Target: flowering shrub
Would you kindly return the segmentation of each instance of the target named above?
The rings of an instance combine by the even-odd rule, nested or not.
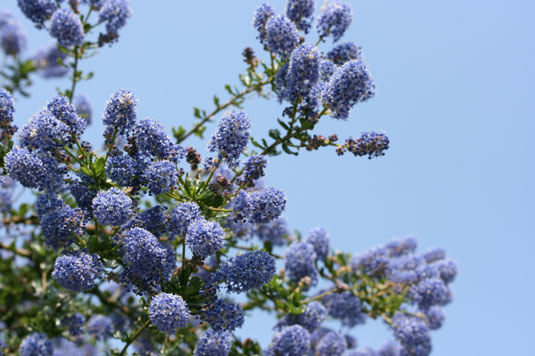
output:
[[[415,238],[401,238],[357,254],[334,252],[326,229],[311,229],[307,236],[291,232],[283,215],[288,199],[280,188],[266,186],[265,169],[271,157],[333,147],[333,154],[341,155],[348,151],[356,156],[381,157],[390,146],[385,132],[368,131],[339,143],[336,135],[313,134],[316,123],[329,117],[345,120],[356,105],[374,97],[376,88],[359,46],[351,42],[338,44],[325,54],[316,46],[323,41],[339,42],[354,17],[349,4],[331,0],[316,13],[315,1],[289,1],[283,14],[264,3],[254,14],[253,25],[266,52],[266,60],[257,57],[250,47],[243,51],[247,72],[239,77],[244,89],[226,86],[230,99],[223,104],[217,96],[211,113],[195,107],[194,115],[198,120],[191,129],[176,127],[171,138],[157,119],[137,118],[137,107],[143,103],[130,90],[120,89],[111,94],[102,117],[105,128],[103,148],[83,140],[83,133],[94,117],[87,97],[74,95],[78,82],[93,77],[81,71],[81,63],[98,47],[115,42],[132,13],[128,0],[83,0],[79,1],[17,0],[22,13],[57,41],[54,46],[22,62],[26,39],[12,14],[0,12],[0,42],[8,64],[2,73],[8,82],[0,92],[0,167],[0,209],[6,234],[1,239],[0,279],[1,351],[25,356],[50,355],[110,354],[224,356],[228,355],[317,356],[356,355],[426,356],[431,352],[430,331],[440,328],[444,320],[443,307],[452,301],[452,285],[458,269],[440,248],[417,254]],[[71,75],[71,86],[51,99],[18,130],[12,123],[15,110],[14,94],[28,95],[28,77],[37,70],[46,78]],[[253,138],[249,132],[253,120],[240,107],[251,93],[275,97],[287,106],[266,138]],[[378,350],[360,347],[353,336],[323,323],[332,319],[347,330],[366,323],[370,319],[383,319],[394,337]],[[263,348],[253,339],[242,340],[231,332],[244,325],[247,310],[262,309],[276,317],[272,342]],[[218,124],[208,143],[206,156],[184,142],[194,134],[202,138],[208,124],[219,116]],[[34,203],[18,203],[12,198],[16,183],[37,195]],[[307,43],[302,35],[312,33],[315,24],[318,43]]]

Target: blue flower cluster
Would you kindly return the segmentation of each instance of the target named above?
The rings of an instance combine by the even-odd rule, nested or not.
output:
[[[352,21],[352,10],[350,5],[336,0],[329,0],[323,8],[318,18],[317,28],[321,38],[332,36],[334,42],[338,41],[343,35],[350,25]]]
[[[295,23],[298,29],[302,30],[306,33],[308,32],[311,26],[311,22],[314,14],[315,8],[315,0],[289,0],[287,4],[286,13],[287,17]]]
[[[119,226],[126,223],[132,214],[133,210],[132,201],[124,192],[116,188],[112,188],[107,191],[100,191],[93,200],[92,203],[93,213],[96,220],[103,225]]]
[[[236,197],[233,202],[233,208],[237,220],[247,221],[251,223],[268,223],[280,217],[286,206],[286,196],[284,192],[274,187],[271,187],[249,193],[241,191]]]
[[[199,315],[201,319],[209,324],[213,330],[219,331],[223,330],[232,331],[242,326],[244,322],[244,316],[240,305],[220,298],[217,298],[202,308]]]
[[[246,113],[242,111],[232,111],[225,114],[220,120],[216,131],[208,144],[208,149],[212,152],[218,152],[220,159],[226,162],[231,168],[239,164],[239,158],[247,144],[250,136],[249,130],[251,125],[250,120]]]
[[[316,270],[315,263],[317,256],[313,245],[302,241],[293,244],[287,249],[285,257],[285,270],[288,277],[293,283],[299,283],[302,279],[307,278],[310,280],[308,284],[316,285],[318,278],[318,271]]]
[[[352,153],[356,156],[368,156],[369,159],[376,157],[384,156],[385,152],[389,147],[389,139],[384,132],[367,131],[362,133],[360,137],[356,139],[349,137],[343,145],[338,146],[337,151],[338,155],[343,155],[346,150]]]
[[[85,35],[82,23],[79,17],[70,9],[58,9],[53,15],[51,19],[50,30],[51,36],[55,38],[62,47],[69,47],[81,45],[83,43]]]
[[[22,342],[20,346],[20,356],[52,356],[53,350],[53,346],[51,341],[47,340],[45,334],[33,333],[25,338]]]
[[[96,254],[90,254],[85,251],[78,251],[74,252],[69,252],[62,255],[56,259],[52,275],[63,288],[77,292],[86,291],[94,287],[96,279],[98,279],[104,270],[104,266]]]
[[[58,7],[57,2],[53,0],[18,0],[18,5],[21,10],[26,17],[35,23],[38,27],[42,27],[45,21],[51,17]]]
[[[174,334],[180,328],[184,327],[189,320],[191,316],[186,304],[181,296],[167,293],[160,293],[152,298],[149,308],[149,315],[153,324],[161,331],[170,334]]]
[[[232,338],[231,334],[227,331],[216,331],[209,329],[201,335],[195,347],[194,356],[226,356],[229,354],[231,346]]]
[[[310,348],[310,335],[308,331],[299,325],[293,325],[291,326],[285,327],[274,335],[272,342],[271,350],[266,354],[277,356],[301,356],[307,354]]]
[[[59,78],[63,77],[67,75],[69,71],[68,67],[61,64],[65,62],[68,54],[64,52],[59,49],[56,43],[54,43],[38,51],[30,60],[35,64],[38,73],[44,78]]]
[[[186,243],[195,256],[199,256],[203,259],[215,253],[223,247],[223,240],[225,236],[225,232],[221,226],[215,221],[209,221],[201,217],[197,219],[189,225],[185,238]]]
[[[18,56],[26,47],[27,43],[27,39],[26,35],[19,24],[15,19],[11,13],[7,12],[0,12],[0,46],[5,55]]]
[[[219,267],[214,277],[215,281],[219,283],[224,282],[227,286],[227,291],[237,293],[245,292],[252,289],[256,289],[269,282],[276,272],[275,259],[268,253],[260,251],[251,251],[230,259],[228,262]]]

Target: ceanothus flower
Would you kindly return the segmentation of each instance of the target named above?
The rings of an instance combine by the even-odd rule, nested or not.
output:
[[[83,234],[83,212],[79,209],[75,209],[63,203],[62,206],[48,212],[40,220],[42,232],[45,239],[45,244],[52,249],[57,250],[62,247],[67,247],[74,242],[73,235],[80,236]]]
[[[79,207],[85,211],[90,211],[92,204],[93,199],[97,196],[98,191],[94,189],[89,186],[91,184],[95,185],[94,179],[86,174],[79,173],[80,180],[75,180],[69,183],[68,187],[71,194],[74,198]]]
[[[442,325],[445,319],[445,316],[442,310],[439,306],[433,306],[423,311],[424,315],[427,317],[427,323],[429,326],[430,330],[435,330],[439,329]]]
[[[118,134],[124,134],[134,126],[136,119],[136,107],[138,103],[138,100],[131,91],[123,89],[118,89],[107,102],[103,116],[103,124],[115,130],[117,130]]]
[[[444,250],[441,248],[433,248],[423,253],[422,256],[426,262],[427,263],[431,263],[436,262],[440,260],[444,260],[446,258],[446,254]]]
[[[221,159],[228,163],[231,168],[239,164],[239,158],[242,152],[247,145],[250,134],[249,130],[251,125],[250,120],[245,112],[233,110],[224,114],[219,121],[217,130],[214,133],[208,144],[208,148],[210,152],[218,152]]]
[[[242,326],[244,322],[244,317],[243,312],[239,304],[224,300],[225,299],[216,298],[216,299],[203,308],[200,312],[199,315],[202,320],[209,323],[213,330],[219,331],[223,330],[232,331]]]
[[[0,10],[0,29],[6,25],[10,23],[15,22],[15,17],[10,11],[4,10]]]
[[[285,99],[292,102],[296,100],[298,96],[303,98],[307,96],[318,81],[320,77],[320,70],[321,54],[317,47],[311,44],[305,43],[296,48],[291,54],[288,69],[284,81],[284,89],[280,91],[279,98],[280,100]]]
[[[57,191],[63,186],[63,176],[66,172],[65,167],[59,166],[57,161],[48,154],[36,151],[29,152],[26,148],[15,147],[5,156],[5,167],[7,172],[10,177],[16,180],[25,187],[30,188],[35,188],[42,190]]]
[[[8,23],[0,28],[0,44],[4,53],[7,55],[15,56],[21,53],[26,47],[27,39],[25,34],[22,29],[18,24],[14,23]]]
[[[132,134],[132,138],[136,145],[139,152],[143,156],[152,156],[161,159],[175,160],[184,156],[184,150],[179,146],[173,143],[170,137],[166,134],[163,126],[156,119],[146,118],[139,121],[134,127]]]
[[[75,106],[77,114],[85,121],[86,125],[87,125],[91,124],[92,118],[92,107],[91,103],[86,95],[80,94],[74,97],[73,101],[73,105]]]
[[[176,255],[173,249],[167,243],[160,241],[151,233],[143,228],[136,227],[129,230],[126,234],[124,238],[119,240],[120,252],[123,257],[123,261],[126,267],[121,275],[121,280],[126,283],[134,285],[140,290],[158,289],[161,283],[169,280],[176,266]]]
[[[223,247],[223,239],[225,235],[224,229],[215,221],[208,221],[201,216],[189,225],[185,238],[186,243],[194,255],[200,256],[203,259],[215,253]]]
[[[93,316],[88,320],[87,327],[87,333],[88,333],[98,340],[103,340],[111,337],[114,332],[114,327],[112,319],[108,317],[103,315],[98,314]]]
[[[85,318],[82,314],[78,313],[74,313],[72,316],[66,317],[61,320],[61,324],[66,327],[67,327],[70,335],[73,336],[77,336],[82,334],[83,333],[82,328],[85,322]]]
[[[148,188],[151,194],[156,195],[168,192],[175,188],[178,177],[178,172],[175,166],[172,162],[165,160],[157,161],[149,165],[143,173],[143,177]]]
[[[415,356],[428,356],[431,351],[431,340],[428,327],[423,319],[399,313],[397,313],[393,319],[393,324],[394,334],[399,343],[402,345],[408,355]]]
[[[333,318],[341,320],[343,325],[351,327],[363,323],[366,316],[362,311],[362,304],[359,298],[349,291],[344,291],[340,293],[332,293],[323,297],[322,302],[326,307],[328,311],[328,315]]]
[[[350,261],[350,265],[354,271],[361,270],[365,274],[373,276],[381,276],[390,271],[391,269],[391,259],[387,255],[387,250],[383,247],[374,247],[353,256]]]
[[[340,44],[331,49],[327,54],[327,58],[337,65],[342,65],[347,62],[351,60],[355,60],[361,58],[361,48],[354,43],[349,42],[347,43]]]
[[[13,120],[13,116],[15,111],[14,102],[13,98],[10,92],[3,88],[0,88],[0,125],[3,126],[10,124]]]
[[[105,0],[101,7],[100,7],[98,19],[99,23],[106,23],[106,27],[107,35],[112,37],[115,40],[118,36],[118,32],[121,28],[125,26],[128,18],[132,16],[132,11],[129,6],[129,0]]]
[[[48,213],[53,210],[55,210],[64,207],[64,202],[59,198],[57,194],[49,193],[51,192],[48,192],[41,194],[37,197],[35,205],[36,213],[38,219],[40,220]]]
[[[335,331],[331,331],[324,336],[320,341],[316,347],[316,354],[319,356],[337,356],[341,355],[347,348],[347,343],[343,335]]]
[[[272,341],[272,346],[275,356],[301,356],[306,354],[310,348],[310,334],[306,329],[298,325],[293,325],[284,328],[275,334]]]
[[[328,60],[321,60],[319,68],[320,74],[320,78],[322,82],[329,82],[337,67],[334,63]]]
[[[344,337],[346,341],[348,350],[357,348],[358,344],[358,343],[357,339],[353,336],[348,334],[344,334]]]
[[[85,251],[76,251],[74,252],[68,252],[58,257],[55,262],[52,275],[63,288],[76,292],[86,291],[94,287],[95,283],[95,280],[99,278],[103,271],[104,267],[97,254],[90,254]]]
[[[18,0],[18,5],[21,10],[26,17],[36,24],[39,29],[44,25],[44,21],[51,17],[56,10],[58,6],[55,0]]]
[[[317,21],[317,29],[321,39],[332,35],[334,42],[338,41],[343,35],[350,25],[352,21],[352,10],[350,5],[336,0],[331,0],[324,5]]]
[[[133,207],[132,206],[132,200],[122,191],[116,188],[112,188],[107,191],[100,191],[93,200],[92,204],[94,217],[100,224],[107,225],[118,226],[126,223],[132,214]]]
[[[258,224],[254,229],[254,233],[261,241],[265,242],[269,242],[275,246],[280,246],[285,245],[288,241],[284,238],[290,233],[289,229],[287,219],[283,217],[280,217],[270,222],[265,224]]]
[[[39,334],[39,333],[34,332],[22,340],[19,351],[21,356],[52,356],[53,350],[53,346],[51,342],[47,339],[44,333]]]
[[[287,4],[286,13],[287,17],[295,23],[298,29],[303,30],[306,34],[311,26],[312,19],[314,12],[315,7],[314,0],[289,0]]]
[[[400,356],[402,349],[401,345],[396,341],[390,340],[390,341],[383,345],[377,352],[377,356]]]
[[[69,126],[64,122],[55,117],[48,109],[42,109],[34,115],[22,128],[19,137],[21,146],[31,149],[31,150],[40,149],[47,152],[53,152],[65,145],[70,145],[73,141]]]
[[[183,202],[177,206],[172,209],[169,220],[169,236],[180,236],[185,237],[189,227],[191,223],[192,223],[201,217],[199,206],[193,202]]]
[[[276,326],[278,328],[291,325],[300,325],[311,333],[314,332],[325,319],[327,316],[327,310],[321,303],[316,301],[312,301],[306,305],[305,310],[300,314],[289,314],[285,315],[282,319],[280,319]]]
[[[317,283],[318,273],[315,267],[315,261],[317,256],[313,246],[306,242],[300,241],[302,242],[296,242],[291,245],[286,252],[285,259],[285,270],[288,277],[292,282],[297,283],[303,278],[308,277],[311,279],[311,284],[313,285]]]
[[[180,328],[184,327],[187,323],[191,316],[188,308],[185,302],[180,295],[177,295],[165,293],[160,293],[152,298],[149,308],[149,316],[153,324],[161,331],[172,335]]]
[[[350,60],[336,70],[324,93],[324,102],[331,110],[336,119],[347,119],[349,115],[351,108],[355,105],[360,102],[366,101],[374,96],[376,91],[375,84],[367,67],[362,60]]]
[[[258,31],[258,38],[262,44],[266,44],[267,36],[266,28],[266,24],[271,17],[275,15],[275,12],[271,5],[267,4],[262,4],[255,12],[253,19],[253,24],[254,28]]]
[[[443,283],[449,284],[453,282],[458,272],[457,266],[456,263],[451,260],[447,259],[445,260],[440,260],[434,263],[434,264],[438,270],[440,275],[440,278],[445,282]]]
[[[409,295],[413,301],[417,302],[420,309],[426,309],[434,305],[442,305],[446,303],[448,296],[448,289],[445,283],[439,278],[429,278],[421,281],[410,289]]]
[[[227,292],[241,293],[253,289],[259,288],[271,280],[276,271],[275,260],[269,253],[261,251],[250,251],[233,258],[231,258],[217,270],[215,280],[226,282],[227,288]]]
[[[126,224],[124,228],[129,228],[140,227],[148,231],[157,237],[164,235],[168,229],[168,217],[166,213],[167,207],[158,205],[156,205],[139,213]]]
[[[67,65],[62,64],[65,60],[67,58],[67,54],[58,49],[57,43],[53,43],[45,48],[40,50],[31,60],[35,63],[37,71],[43,78],[58,78],[63,77],[69,73],[70,69]]]
[[[210,329],[202,334],[199,338],[195,347],[194,352],[194,356],[227,356],[230,351],[232,340],[232,335],[227,331],[217,331]]]
[[[85,35],[84,29],[80,18],[69,8],[60,8],[52,15],[50,27],[50,35],[55,38],[62,47],[70,47],[80,45],[83,43]]]
[[[299,43],[299,35],[295,24],[284,15],[275,15],[270,17],[266,24],[267,44],[270,51],[283,57],[287,57]]]
[[[269,187],[260,191],[256,191],[246,195],[238,195],[235,200],[234,209],[238,216],[244,216],[252,223],[268,223],[280,217],[286,206],[286,194],[281,190],[273,187]]]
[[[106,172],[109,178],[113,181],[120,186],[127,187],[136,186],[136,176],[138,172],[138,168],[139,164],[135,159],[130,156],[126,155],[119,155],[117,156],[113,156],[109,158],[106,164]]]
[[[264,156],[260,155],[249,156],[244,165],[242,176],[238,178],[239,185],[244,185],[250,187],[255,185],[255,181],[259,179],[265,175],[264,171],[267,162]]]
[[[329,252],[329,235],[326,229],[322,228],[317,228],[309,231],[308,237],[305,241],[313,246],[317,256],[317,259],[324,260],[327,256]]]
[[[410,254],[415,252],[417,247],[417,241],[415,237],[410,236],[394,239],[386,244],[385,248],[387,249],[389,256],[394,257],[398,257]]]
[[[70,134],[77,136],[81,135],[84,131],[86,127],[86,121],[79,117],[75,106],[69,102],[68,98],[61,96],[57,96],[52,99],[47,105],[47,110],[58,120],[64,123],[69,129]]]

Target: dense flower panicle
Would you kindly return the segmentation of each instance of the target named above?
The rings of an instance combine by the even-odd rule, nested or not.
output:
[[[223,330],[232,331],[238,328],[241,328],[244,322],[244,317],[243,312],[239,304],[224,300],[224,299],[217,298],[201,310],[199,315],[202,320],[210,324],[213,330],[219,331]]]
[[[327,58],[337,65],[342,65],[351,60],[356,60],[362,57],[361,48],[354,43],[348,42],[349,43],[344,43],[336,46],[327,53]]]
[[[202,334],[197,342],[194,352],[194,356],[227,356],[230,351],[232,340],[232,335],[227,331],[216,331],[209,329]]]
[[[131,91],[123,89],[118,89],[111,97],[108,101],[103,116],[103,124],[117,131],[120,134],[124,134],[134,126],[136,119],[136,107],[138,103],[138,100]]]
[[[292,325],[300,325],[311,333],[318,328],[319,325],[324,321],[327,316],[327,310],[321,303],[316,301],[313,301],[305,305],[306,307],[302,314],[287,314],[278,322],[276,326],[280,328],[281,327]]]
[[[43,235],[45,239],[45,244],[52,249],[57,250],[62,247],[67,247],[74,242],[74,236],[81,236],[83,233],[83,212],[79,209],[75,209],[64,204],[61,206],[45,214],[41,219],[41,227]]]
[[[0,88],[0,126],[4,126],[9,124],[13,121],[13,117],[15,110],[14,101],[12,96],[5,88]]]
[[[80,45],[83,43],[85,35],[83,26],[79,17],[69,8],[61,8],[55,11],[51,19],[50,30],[51,37],[55,37],[59,44],[65,47],[70,47]]]
[[[322,228],[317,228],[309,231],[308,237],[305,241],[313,246],[317,256],[317,259],[324,260],[327,256],[329,252],[329,242],[330,238],[328,233],[326,229]]]
[[[410,254],[415,252],[417,247],[417,239],[411,236],[407,236],[409,237],[405,237],[394,239],[388,243],[387,243],[385,247],[390,257],[398,257]]]
[[[233,167],[239,164],[239,158],[242,152],[247,145],[250,134],[249,130],[251,125],[250,120],[246,113],[243,111],[238,111],[234,110],[226,113],[222,116],[218,124],[218,127],[208,144],[208,148],[210,152],[218,152],[220,157],[226,162],[228,163],[229,167]]]
[[[431,340],[428,327],[422,319],[398,313],[394,316],[393,323],[394,334],[396,338],[405,350],[407,355],[418,356],[426,356],[430,354],[431,350]]]
[[[158,240],[150,231],[137,227],[128,231],[123,239],[119,241],[120,251],[123,257],[123,261],[126,267],[121,275],[121,281],[134,285],[140,290],[147,290],[158,289],[161,283],[169,280],[176,266],[176,255],[173,249],[166,243]]]
[[[266,24],[267,44],[270,51],[283,57],[287,57],[299,43],[299,35],[295,24],[284,15],[272,15]]]
[[[0,212],[3,213],[9,212],[9,209],[10,211],[12,205],[13,191],[11,188],[2,188],[4,187],[0,188]]]
[[[272,345],[275,356],[301,356],[306,354],[310,348],[310,335],[308,331],[299,325],[294,325],[283,328],[280,332],[276,333],[273,338]]]
[[[21,53],[26,47],[27,39],[25,34],[20,26],[16,23],[9,23],[4,26],[0,27],[0,44],[4,53],[7,55],[11,55],[15,56]]]
[[[251,223],[268,223],[280,217],[286,206],[286,195],[281,189],[270,187],[262,190],[254,192],[248,195],[249,214],[248,218]]]
[[[244,165],[244,169],[241,177],[237,178],[240,185],[251,186],[255,186],[255,181],[259,179],[265,175],[264,171],[267,162],[264,156],[260,155],[255,155],[248,158]]]
[[[53,352],[53,346],[51,342],[46,339],[46,335],[37,333],[34,332],[26,337],[21,343],[19,351],[21,356],[52,356]]]
[[[148,231],[157,237],[159,237],[167,233],[168,227],[168,217],[166,213],[167,207],[159,205],[156,205],[139,213],[126,224],[124,228],[130,228],[139,227],[144,229]]]
[[[18,5],[21,10],[25,16],[33,22],[39,27],[42,27],[45,20],[52,16],[52,15],[57,8],[57,2],[53,0],[18,0]]]
[[[91,124],[92,116],[92,106],[87,96],[80,94],[81,95],[76,95],[73,100],[73,103],[76,109],[77,114],[85,121],[86,125],[87,125]]]
[[[400,356],[401,349],[401,345],[397,342],[392,340],[382,346],[377,352],[377,356]]]
[[[113,156],[109,158],[106,164],[106,172],[111,180],[120,186],[127,187],[136,186],[136,177],[138,173],[139,164],[135,159],[130,156],[126,155],[119,155],[117,156]]]
[[[347,348],[347,344],[344,336],[336,331],[331,331],[324,336],[321,340],[316,347],[316,354],[319,356],[336,356],[341,355]]]
[[[311,26],[312,18],[314,13],[315,7],[314,0],[289,0],[287,4],[286,14],[289,19],[293,21],[296,25],[298,29],[303,30],[306,34]]]
[[[103,271],[104,267],[97,254],[90,254],[84,251],[76,251],[74,252],[66,253],[58,257],[55,262],[52,275],[62,287],[75,292],[87,291],[95,286],[95,280],[99,278]]]
[[[215,221],[208,221],[202,217],[197,219],[189,225],[185,238],[186,243],[194,255],[200,256],[203,259],[215,253],[223,247],[223,239],[225,235],[225,232],[221,226]]]
[[[431,330],[435,330],[439,329],[442,325],[445,319],[445,316],[442,310],[439,306],[433,306],[428,309],[424,310],[423,312],[427,319],[427,323],[429,327]]]
[[[447,259],[443,260],[440,260],[434,263],[439,272],[440,278],[445,282],[443,283],[449,284],[453,282],[458,272],[457,266],[456,263],[451,260]]]
[[[389,139],[384,132],[366,131],[368,132],[363,132],[359,138],[354,139],[350,136],[346,141],[344,147],[346,149],[350,152],[354,154],[354,156],[365,156],[367,155],[369,159],[376,157],[380,157],[385,155],[385,151],[389,148]]]
[[[245,292],[249,290],[259,288],[271,280],[276,271],[275,260],[271,255],[266,252],[260,251],[250,251],[231,259],[217,270],[215,280],[225,282],[227,286],[227,291],[237,293]]]
[[[414,271],[419,281],[423,280],[423,279],[439,277],[439,271],[435,264],[425,264],[424,265],[418,266]]]
[[[129,0],[105,0],[99,11],[98,18],[99,23],[106,23],[106,30],[108,35],[116,38],[120,29],[126,25],[128,18],[132,16],[132,11],[129,6]]]
[[[322,60],[321,59],[319,68],[320,76],[320,80],[324,82],[328,82],[329,81],[336,70],[337,66],[332,62],[328,60]]]
[[[94,180],[90,177],[84,174],[80,174],[80,180],[75,180],[71,182],[68,186],[71,194],[74,198],[79,208],[89,212],[92,206],[92,202],[96,195],[99,192],[87,185],[94,184]]]
[[[285,80],[285,89],[280,93],[279,98],[294,101],[299,97],[306,97],[319,79],[320,75],[320,70],[321,54],[317,47],[311,44],[305,43],[296,48],[291,54],[288,70]]]
[[[375,84],[367,67],[362,60],[351,60],[336,70],[324,93],[324,99],[325,103],[333,112],[335,118],[340,119],[347,119],[349,115],[351,108],[358,103],[365,101],[371,98],[375,95]]]
[[[286,236],[290,233],[287,219],[283,217],[280,217],[270,222],[265,224],[258,224],[254,229],[254,233],[261,241],[265,242],[269,242],[275,246],[282,246],[287,243]]]
[[[88,321],[87,328],[87,332],[91,335],[98,340],[104,340],[111,337],[115,330],[112,319],[108,317],[103,315],[98,314],[91,317]]]
[[[332,36],[334,42],[338,41],[349,27],[352,21],[352,10],[349,3],[343,3],[336,0],[328,1],[323,7],[317,21],[317,26],[318,32],[321,38]]]
[[[292,282],[297,283],[302,279],[306,277],[310,278],[312,284],[316,284],[318,277],[318,273],[315,267],[315,261],[317,256],[313,246],[306,242],[295,242],[287,249],[285,257],[285,270],[288,277]]]
[[[362,304],[359,298],[349,291],[345,291],[340,293],[332,293],[322,298],[322,302],[326,307],[330,317],[341,320],[343,325],[351,327],[361,324],[365,321],[366,316],[362,311]]]
[[[135,143],[140,154],[144,156],[152,156],[161,159],[167,159],[176,161],[184,156],[185,152],[181,147],[173,143],[170,137],[166,134],[163,126],[156,119],[146,118],[139,121],[134,127],[132,134],[132,139]]]
[[[65,97],[61,96],[57,96],[52,99],[47,105],[47,110],[58,120],[64,123],[69,129],[70,134],[78,136],[82,134],[86,127],[86,121],[79,117],[75,106],[69,103],[69,100]]]
[[[127,222],[132,214],[133,207],[132,206],[132,200],[122,191],[116,188],[112,188],[107,191],[100,191],[93,200],[92,204],[94,217],[100,223],[104,225],[120,226]]]
[[[188,308],[181,296],[167,293],[160,293],[152,298],[149,308],[149,316],[153,324],[161,331],[170,334],[174,334],[180,328],[184,327],[190,318],[191,316]]]
[[[189,225],[202,216],[201,215],[199,207],[195,202],[183,202],[177,206],[172,209],[169,220],[169,236],[178,236],[185,237],[188,230]]]
[[[409,295],[414,301],[418,303],[420,309],[426,309],[434,305],[442,305],[446,303],[448,296],[448,289],[444,282],[439,278],[428,278],[421,281],[410,289]]]
[[[19,137],[21,146],[34,150],[39,149],[49,152],[53,152],[65,145],[69,145],[73,142],[69,127],[66,123],[56,118],[48,109],[40,109],[22,128]]]
[[[47,78],[57,78],[64,77],[71,70],[68,66],[60,64],[67,58],[67,54],[61,51],[58,47],[56,43],[54,43],[45,48],[38,51],[36,55],[32,59],[36,66],[37,71],[42,77]]]
[[[446,254],[444,250],[441,248],[433,248],[423,253],[422,256],[425,260],[428,263],[432,263],[446,258]]]
[[[35,206],[37,218],[40,220],[47,214],[51,211],[62,208],[64,206],[64,202],[55,194],[47,192],[39,195],[36,200]]]
[[[66,317],[62,319],[61,324],[66,327],[67,327],[70,335],[73,336],[77,336],[82,334],[83,333],[82,326],[83,326],[85,322],[85,318],[82,314],[78,313],[74,313],[72,316]]]
[[[275,12],[271,5],[267,4],[262,4],[255,12],[253,19],[253,24],[254,28],[258,31],[258,38],[262,44],[266,44],[267,36],[266,25],[268,21],[271,17],[275,15]]]
[[[144,172],[143,177],[148,188],[151,194],[156,195],[168,192],[175,188],[178,177],[178,172],[175,166],[172,162],[166,160],[162,160],[150,164]]]

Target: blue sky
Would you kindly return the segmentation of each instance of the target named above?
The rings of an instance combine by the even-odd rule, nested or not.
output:
[[[409,0],[403,1],[352,1],[355,19],[344,39],[360,44],[377,83],[378,95],[371,101],[357,106],[347,123],[326,119],[317,128],[321,134],[339,133],[342,138],[370,129],[385,129],[391,138],[391,148],[385,157],[375,160],[337,155],[331,150],[302,154],[297,158],[284,156],[271,159],[267,174],[269,183],[284,189],[288,195],[287,216],[293,227],[304,231],[322,225],[330,231],[334,248],[354,253],[397,236],[413,234],[419,237],[421,250],[440,245],[459,263],[461,272],[454,285],[457,299],[447,309],[446,325],[433,335],[434,355],[528,355],[528,339],[533,336],[533,296],[534,206],[535,199],[532,133],[535,128],[533,94],[535,87],[533,1],[451,0],[446,2]],[[120,42],[83,63],[81,68],[96,71],[95,79],[78,87],[91,98],[98,118],[109,95],[120,86],[133,90],[140,100],[139,115],[159,118],[166,126],[191,125],[193,105],[210,109],[213,94],[223,95],[223,85],[238,83],[237,74],[244,69],[240,53],[249,44],[261,52],[250,23],[254,10],[262,1],[167,1],[132,1],[135,15],[121,34]],[[254,98],[246,105],[256,136],[264,135],[281,112],[277,102]],[[16,122],[20,125],[55,94],[55,86],[65,87],[65,82],[37,82],[32,90],[33,98],[19,101]],[[352,330],[363,346],[379,346],[387,335],[382,324],[374,323]],[[264,316],[247,320],[244,332],[258,337],[265,345],[272,335]],[[31,51],[48,42],[48,36],[21,19],[30,37]],[[100,138],[100,121],[88,130],[88,137]],[[3,0],[0,7],[16,9],[16,0]],[[272,0],[277,11],[284,10],[284,1]]]

